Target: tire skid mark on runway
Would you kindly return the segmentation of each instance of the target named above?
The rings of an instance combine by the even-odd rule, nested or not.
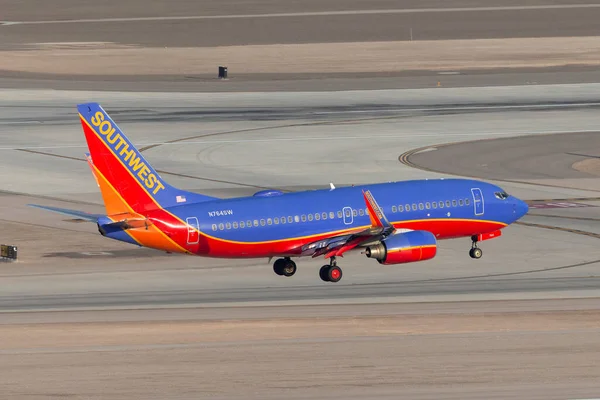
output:
[[[586,231],[556,226],[543,224],[532,223],[520,221],[517,221],[512,224],[526,226],[536,228],[552,230],[556,230],[569,233],[586,236],[593,237],[600,240],[600,234]]]
[[[60,227],[51,225],[40,224],[36,223],[31,223],[19,221],[10,220],[6,219],[0,219],[0,222],[11,223],[15,224],[35,227],[51,229],[69,232],[73,232],[78,234],[97,235],[97,233],[93,232],[89,232]]]
[[[600,218],[581,217],[573,216],[564,216],[551,214],[545,215],[547,214],[529,213],[528,212],[527,216],[542,217],[550,218],[563,219],[567,219],[585,221],[600,221]]]
[[[410,284],[432,284],[437,283],[502,277],[541,273],[582,267],[600,263],[600,259],[599,259],[560,266],[513,272],[461,276],[457,277],[422,279],[400,281],[373,283],[340,284],[334,288],[330,286],[303,285],[299,286],[264,286],[249,288],[237,288],[198,290],[183,289],[179,290],[160,290],[137,292],[135,294],[144,297],[149,296],[154,297],[164,295],[174,295],[184,296],[200,293],[204,295],[217,294],[227,291],[231,295],[238,295],[269,292],[270,291],[280,291],[288,293],[301,292],[307,289],[312,289],[320,291],[325,294],[340,294],[337,292],[350,288],[363,289],[387,287],[395,287]],[[95,298],[110,298],[130,295],[132,292],[110,292],[108,293],[92,293]],[[63,298],[64,294],[50,294],[46,295],[27,296],[28,299],[58,299]],[[88,293],[75,293],[68,296],[72,299],[89,299],[92,294]],[[558,277],[556,278],[536,278],[544,281],[578,279],[580,277]],[[23,300],[24,296],[18,295],[1,297],[4,301]],[[77,272],[70,275],[81,275],[90,274],[90,272]],[[7,311],[0,309],[0,314]],[[218,298],[216,302],[223,302]],[[595,275],[589,278],[597,278]],[[317,297],[323,299],[329,297]],[[236,298],[235,302],[240,301]],[[270,301],[274,299],[266,299]]]
[[[259,189],[271,189],[271,188],[262,186],[243,183],[223,180],[219,180],[210,178],[201,177],[178,173],[171,172],[163,170],[157,169],[160,174],[180,177],[218,183],[222,183],[241,186],[245,187],[249,187]],[[16,149],[16,151],[20,151],[29,153],[34,154],[53,157],[83,162],[88,162],[84,159],[75,157],[61,155],[39,151],[27,149]]]
[[[88,18],[57,20],[17,21],[0,21],[0,26],[29,25],[62,24],[97,23],[141,22],[148,21],[175,21],[198,20],[233,19],[279,18],[298,17],[343,16],[388,14],[456,13],[475,12],[532,11],[599,8],[600,4],[545,4],[541,5],[528,5],[473,7],[442,7],[420,8],[386,9],[339,10],[271,13],[249,14],[226,14],[204,15],[170,16],[126,17],[100,18]]]

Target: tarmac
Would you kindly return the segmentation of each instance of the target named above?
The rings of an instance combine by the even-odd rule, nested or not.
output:
[[[18,245],[19,261],[0,263],[0,391],[7,399],[578,399],[599,397],[599,200],[597,157],[600,151],[597,72],[593,68],[569,65],[554,69],[475,70],[439,76],[435,71],[398,72],[370,77],[366,73],[330,78],[301,73],[274,81],[251,75],[237,80],[188,83],[174,71],[161,76],[132,77],[129,75],[64,77],[13,71],[0,78],[0,243]],[[267,260],[220,260],[161,253],[102,238],[94,225],[28,207],[27,204],[45,204],[94,212],[103,212],[100,194],[82,155],[87,151],[74,105],[86,101],[99,101],[162,176],[174,186],[222,197],[248,195],[268,187],[288,191],[407,179],[472,176],[500,185],[530,203],[530,214],[504,230],[502,237],[481,244],[485,256],[478,261],[468,258],[469,239],[443,241],[434,260],[401,266],[382,266],[357,253],[339,259],[345,278],[336,284],[321,282],[317,272],[324,260],[298,259],[298,273],[292,278],[277,277]],[[200,13],[196,2],[153,2],[142,8],[135,2],[75,7],[67,0],[50,10],[18,2],[3,4],[3,21],[31,23],[0,26],[3,49],[24,51],[23,43],[112,40],[148,48],[163,46],[161,39],[191,46],[217,46],[220,40],[235,44],[235,35],[208,39],[203,30],[233,24],[249,43],[268,36],[272,43],[353,40],[347,30],[354,25],[358,41],[381,40],[406,41],[399,28],[385,21],[421,21],[420,32],[431,39],[597,36],[597,25],[589,22],[600,11],[593,3],[530,1],[526,8],[517,2],[476,5],[503,9],[448,11],[452,7],[475,8],[471,2],[205,2]],[[64,23],[67,20],[124,18],[126,20]],[[264,32],[285,31],[278,42]],[[309,22],[328,29],[305,29]],[[177,33],[187,29],[187,44]]]

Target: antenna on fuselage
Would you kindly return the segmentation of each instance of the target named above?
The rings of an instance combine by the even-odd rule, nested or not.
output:
[[[335,187],[333,183],[331,181],[330,183],[330,191],[335,189]]]

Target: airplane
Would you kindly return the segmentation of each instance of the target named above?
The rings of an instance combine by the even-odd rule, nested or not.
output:
[[[436,257],[438,240],[458,238],[471,238],[470,258],[479,259],[483,254],[477,243],[500,236],[503,229],[529,212],[527,204],[494,184],[468,179],[426,179],[341,187],[330,184],[330,188],[288,193],[277,190],[262,190],[250,196],[224,199],[178,189],[168,185],[98,103],[85,103],[77,106],[89,152],[86,157],[100,190],[107,214],[96,214],[42,205],[29,205],[96,223],[102,236],[144,247],[175,253],[221,258],[277,258],[272,267],[277,275],[289,277],[296,273],[297,267],[293,258],[308,257],[322,257],[329,260],[318,272],[324,282],[340,282],[343,270],[337,265],[337,258],[350,251],[362,250],[362,254],[386,266],[429,260]]]

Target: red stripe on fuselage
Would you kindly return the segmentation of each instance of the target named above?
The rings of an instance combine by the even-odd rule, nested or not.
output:
[[[288,256],[298,255],[298,251],[290,251],[290,249],[298,249],[306,244],[333,236],[331,233],[305,238],[293,239],[285,239],[278,241],[263,243],[233,243],[205,236],[201,234],[208,243],[208,253],[195,253],[201,255],[213,257],[234,258],[252,258],[290,255]],[[424,220],[420,221],[397,222],[393,224],[397,228],[428,231],[436,236],[438,240],[462,237],[469,237],[475,234],[501,229],[506,226],[504,223],[489,221],[465,220]]]

